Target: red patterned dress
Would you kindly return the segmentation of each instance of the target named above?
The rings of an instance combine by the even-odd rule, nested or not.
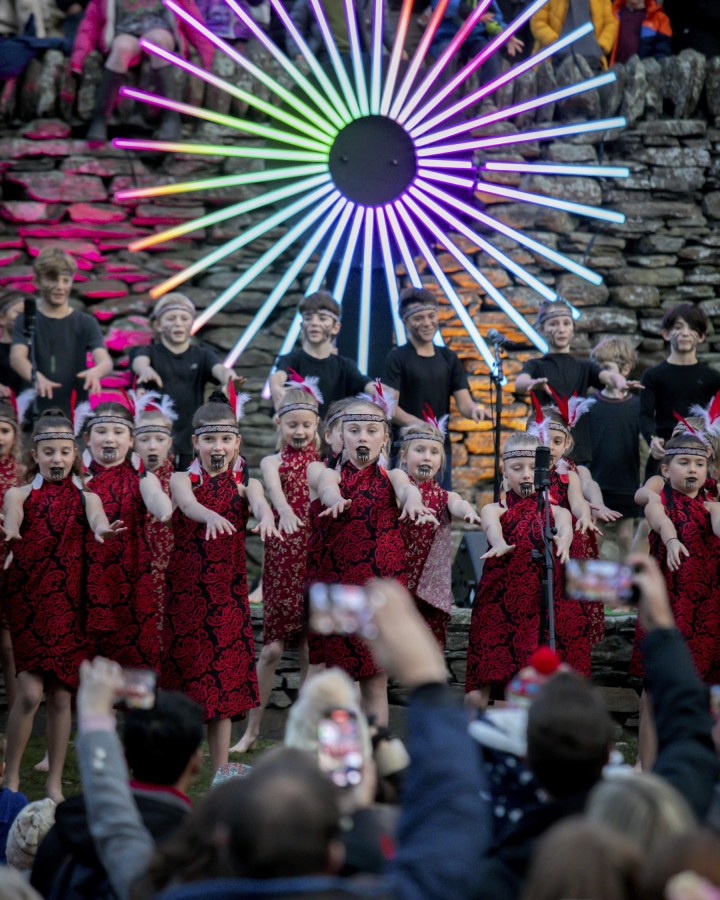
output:
[[[720,539],[713,533],[709,511],[705,510],[703,497],[692,498],[666,486],[661,496],[665,511],[675,527],[680,540],[690,553],[690,557],[684,557],[679,569],[672,573],[667,566],[667,552],[665,544],[656,532],[651,531],[649,539],[651,553],[658,562],[665,576],[671,606],[678,629],[685,639],[700,677],[708,684],[720,684],[720,575],[718,571],[718,562],[720,558]],[[642,655],[640,648],[643,632],[638,624],[629,674],[643,677]]]
[[[362,585],[375,578],[393,578],[407,585],[405,546],[399,524],[399,514],[395,494],[386,471],[375,462],[359,470],[349,461],[341,468],[340,494],[353,502],[337,519],[326,517],[318,520],[321,540],[314,542],[311,569],[314,579],[321,582]],[[333,635],[325,638],[325,654],[327,666],[343,668],[353,679],[369,677],[379,672],[371,653],[360,638]]]
[[[242,717],[245,712],[259,705],[253,632],[248,596],[246,568],[245,533],[249,512],[247,500],[238,493],[238,486],[231,473],[224,472],[212,477],[204,474],[192,488],[197,502],[228,519],[237,529],[236,533],[205,540],[205,524],[191,520],[178,509],[173,513],[174,547],[167,571],[163,666],[161,679],[163,687],[182,691],[204,707],[205,721]]]
[[[279,474],[283,494],[294,512],[304,524],[292,535],[285,534],[282,541],[272,537],[266,541],[263,570],[264,644],[275,641],[296,642],[304,638],[305,628],[305,606],[304,602],[307,578],[308,530],[309,524],[310,500],[306,474],[308,465],[318,460],[318,453],[312,443],[308,447],[298,450],[288,445],[282,446]],[[275,511],[275,521],[279,523],[279,514]]]
[[[146,512],[144,525],[146,541],[149,547],[151,556],[150,587],[153,593],[157,612],[157,622],[158,628],[162,628],[164,612],[166,571],[173,548],[173,531],[171,523],[163,523],[150,513]],[[162,489],[167,496],[171,497],[169,484],[171,476],[175,473],[174,465],[171,460],[166,460],[154,473],[160,482]]]
[[[577,520],[574,515],[572,519],[573,539],[570,550],[570,558],[579,560],[598,559],[599,551],[596,534],[592,532],[584,534],[574,531]],[[583,605],[588,622],[589,634],[593,644],[602,640],[605,632],[605,617],[603,604],[599,602],[588,602]],[[551,502],[555,505],[571,511],[568,498],[569,477],[566,473],[562,474],[555,467],[551,470],[550,479],[550,488]],[[567,464],[568,469],[577,473],[577,467],[573,460],[564,459],[562,463]]]
[[[0,511],[2,510],[2,506],[6,492],[12,487],[20,486],[21,480],[17,462],[14,455],[10,454],[0,459]],[[9,550],[8,544],[3,539],[0,543],[0,629],[8,627],[7,614],[5,607],[5,573],[4,568]]]
[[[92,536],[86,520],[82,492],[70,476],[60,483],[43,481],[40,487],[32,489],[25,501],[20,541],[13,542],[13,558],[7,573],[7,609],[17,672],[26,671],[52,675],[69,688],[77,689],[79,664],[89,655],[81,629],[80,615],[84,594],[84,549],[87,535]]]
[[[431,509],[440,523],[439,529],[431,523],[417,525],[408,519],[400,523],[406,547],[408,588],[413,595],[418,609],[444,651],[447,638],[447,631],[452,603],[451,581],[452,545],[450,522],[451,518],[447,509],[448,493],[434,480],[413,483],[420,491],[424,505]]]
[[[96,653],[117,661],[121,666],[160,669],[160,635],[156,599],[152,589],[152,558],[145,532],[146,508],[140,492],[140,475],[128,461],[107,468],[93,461],[90,466],[91,479],[87,489],[100,497],[109,521],[121,519],[127,531],[100,544],[90,535],[86,541],[88,562],[86,631]]]
[[[501,519],[503,534],[507,543],[516,548],[502,557],[485,560],[471,619],[467,662],[466,693],[487,686],[503,686],[521,669],[527,665],[530,657],[540,644],[548,642],[547,629],[541,637],[540,632],[543,561],[532,557],[532,550],[538,550],[544,554],[542,517],[538,511],[536,494],[524,499],[511,490],[506,497],[507,508]],[[554,582],[554,603],[557,652],[563,660],[581,674],[589,677],[591,644],[587,636],[586,616],[581,602],[567,599],[564,590],[564,568],[555,557]]]

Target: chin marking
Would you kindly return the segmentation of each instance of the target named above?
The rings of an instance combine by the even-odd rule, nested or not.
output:
[[[102,448],[102,457],[103,461],[108,462],[112,462],[116,460],[118,455],[118,452],[116,448]]]
[[[215,470],[220,470],[224,468],[225,462],[225,455],[211,455],[210,460],[211,468]]]

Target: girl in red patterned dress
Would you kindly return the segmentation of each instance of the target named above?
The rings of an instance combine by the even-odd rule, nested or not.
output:
[[[418,526],[406,520],[401,524],[407,551],[408,588],[414,596],[416,605],[443,649],[446,643],[452,600],[451,582],[452,544],[450,525],[451,517],[462,519],[469,524],[480,525],[480,516],[472,506],[457,493],[444,490],[435,478],[444,468],[446,459],[444,447],[446,415],[438,422],[428,409],[425,423],[406,426],[401,431],[400,464],[420,491],[424,505],[432,510],[440,525],[437,529],[431,523]]]
[[[535,452],[539,442],[534,435],[518,433],[508,437],[503,449],[503,468],[506,491],[505,504],[495,503],[484,506],[480,518],[490,546],[482,557],[485,561],[472,613],[467,660],[466,692],[470,703],[483,707],[487,705],[492,689],[501,690],[517,672],[525,667],[538,646],[547,642],[547,636],[540,634],[544,548],[543,537],[544,518],[538,507],[538,501],[534,486]],[[576,640],[575,622],[580,614],[579,603],[565,599],[563,566],[568,558],[573,533],[570,512],[551,504],[551,523],[558,529],[554,539],[557,560],[553,580],[556,636],[558,653],[564,661],[583,674],[590,674],[590,644]],[[533,550],[541,551],[541,559],[533,558]]]
[[[110,400],[92,407],[82,404],[75,413],[76,431],[84,430],[88,471],[88,489],[99,496],[110,518],[122,520],[127,530],[122,541],[100,546],[87,541],[88,573],[86,631],[95,655],[102,655],[127,667],[160,668],[160,629],[156,599],[152,589],[152,558],[145,531],[146,512],[167,523],[172,515],[172,503],[164,493],[157,477],[149,471],[138,471],[131,458],[134,430],[134,411],[122,403]]]
[[[305,600],[309,514],[310,501],[307,477],[307,467],[318,460],[318,405],[322,398],[313,382],[298,377],[299,381],[287,382],[303,386],[286,388],[275,417],[278,428],[279,452],[260,461],[262,476],[275,512],[276,527],[284,536],[284,540],[270,539],[266,542],[263,569],[263,647],[257,665],[260,706],[250,711],[246,730],[241,740],[229,752],[244,753],[251,749],[259,735],[263,711],[271,692],[275,671],[287,644],[297,644],[302,684],[307,674],[308,664],[308,648],[305,633]]]
[[[12,402],[0,401],[0,503],[2,503],[6,493],[9,489],[20,485],[23,468],[18,461],[20,454],[20,440],[17,410]],[[5,608],[4,568],[9,546],[3,541],[0,545],[0,662],[5,688],[8,709],[12,708],[16,692],[16,677],[10,633],[7,624],[7,616]]]
[[[170,397],[153,395],[152,399],[135,418],[134,447],[145,470],[156,476],[164,493],[170,499],[170,479],[175,470],[172,452],[172,426],[177,417]],[[151,589],[154,594],[158,618],[158,627],[162,629],[165,597],[165,576],[173,546],[173,532],[170,522],[163,522],[147,511],[144,524],[146,540],[151,552]]]
[[[650,552],[657,560],[665,576],[671,606],[677,627],[685,639],[700,677],[708,684],[720,683],[720,576],[718,570],[720,555],[720,503],[706,501],[703,489],[707,476],[707,445],[698,435],[685,433],[671,438],[666,443],[660,472],[666,484],[659,499],[648,502],[645,508],[645,516],[652,530],[650,536]],[[640,756],[643,769],[652,765],[655,752],[655,739],[649,700],[643,691],[640,724]],[[630,669],[630,675],[643,676],[640,648],[642,632],[638,627]]]
[[[392,412],[378,385],[375,399],[358,397],[343,410],[342,434],[346,459],[339,470],[327,468],[318,477],[317,495],[326,509],[317,517],[323,544],[313,562],[313,575],[319,582],[363,585],[374,578],[393,578],[407,585],[407,558],[399,520],[409,518],[419,524],[438,521],[423,505],[420,492],[404,472],[397,469],[388,472],[379,463],[379,457],[386,444]],[[378,669],[369,650],[359,638],[333,635],[324,640],[327,667],[338,666],[359,682],[364,708],[381,725],[388,725],[387,680],[385,673]]]
[[[47,702],[47,740],[49,760],[47,795],[57,802],[62,800],[61,778],[71,727],[71,691],[77,688],[80,662],[88,656],[80,621],[81,605],[84,598],[84,551],[86,534],[100,544],[124,529],[118,521],[110,525],[98,497],[84,492],[79,476],[80,466],[72,425],[60,410],[50,410],[38,418],[33,429],[30,473],[32,484],[8,490],[5,497],[3,530],[7,541],[12,541],[13,557],[7,572],[8,613],[17,670],[17,697],[8,718],[6,785],[13,790],[19,789],[21,760],[31,732],[33,720],[45,690]]]
[[[245,534],[250,509],[259,523],[255,530],[264,542],[269,537],[281,538],[260,482],[251,478],[244,484],[244,463],[239,454],[241,440],[238,422],[247,394],[236,398],[230,384],[233,407],[217,392],[193,416],[193,443],[197,456],[187,473],[175,473],[171,479],[171,492],[176,509],[173,515],[174,547],[167,572],[167,589],[163,643],[162,686],[183,691],[203,706],[206,721],[212,771],[228,763],[232,722],[259,704],[253,633],[247,589]]]

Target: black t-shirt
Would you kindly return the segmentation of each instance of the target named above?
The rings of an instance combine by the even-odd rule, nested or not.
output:
[[[139,356],[147,356],[150,360],[150,364],[160,376],[163,382],[162,392],[173,400],[178,417],[173,428],[173,448],[176,455],[192,455],[192,418],[195,412],[204,402],[205,385],[211,381],[217,383],[212,373],[212,368],[220,362],[213,350],[205,344],[193,342],[185,352],[173,353],[159,342],[150,345],[132,348],[130,352],[131,363]]]
[[[720,389],[720,372],[708,365],[699,362],[688,366],[672,364],[665,361],[647,370],[641,375],[641,382],[645,389],[640,393],[640,427],[644,438],[649,443],[653,435],[668,440],[677,422],[673,414],[675,412],[684,417],[688,416],[690,406],[695,404],[706,406],[712,398]]]
[[[469,389],[467,376],[457,355],[447,347],[434,347],[435,352],[432,357],[420,356],[411,342],[391,350],[386,359],[382,379],[383,383],[399,392],[398,404],[406,412],[421,419],[424,404],[430,405],[437,419],[449,413],[451,396],[458,390]]]
[[[330,404],[338,400],[353,396],[364,391],[366,386],[371,379],[361,373],[353,361],[345,356],[333,354],[323,359],[314,358],[300,347],[277,359],[277,370],[287,373],[291,368],[303,377],[314,376],[319,379],[318,385],[324,399],[319,408],[320,416],[324,417]]]
[[[592,453],[590,471],[602,490],[617,494],[634,495],[639,485],[640,476],[639,453],[639,398],[631,395],[624,399],[612,399],[598,393],[595,402],[586,415],[589,425]]]
[[[38,309],[36,317],[35,346],[38,372],[50,380],[61,384],[61,388],[53,389],[53,398],[37,398],[36,405],[39,413],[52,406],[58,406],[69,413],[72,390],[76,390],[78,402],[87,399],[87,392],[83,390],[82,381],[77,378],[77,373],[88,368],[87,354],[105,346],[99,325],[93,316],[75,309],[66,317],[57,319],[45,316]],[[24,314],[20,314],[14,323],[13,332],[13,344],[30,345],[24,334]]]
[[[0,384],[8,387],[17,395],[30,386],[24,381],[12,367],[10,361],[11,343],[4,343],[0,342]]]
[[[547,378],[550,385],[561,397],[570,397],[575,393],[582,397],[586,396],[590,387],[600,388],[604,385],[600,380],[600,367],[594,362],[577,358],[568,353],[548,353],[544,357],[528,360],[521,370],[532,378]],[[589,427],[587,415],[583,415],[573,430],[574,447],[571,456],[576,463],[587,465],[591,458]],[[543,390],[533,392],[542,405],[554,404],[554,400]]]

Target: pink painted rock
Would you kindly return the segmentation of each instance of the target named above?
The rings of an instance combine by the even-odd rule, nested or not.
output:
[[[27,201],[6,201],[0,204],[0,215],[4,219],[14,222],[31,223],[56,224],[63,218],[64,208],[60,205],[50,205],[41,202]]]
[[[88,201],[103,201],[107,199],[107,192],[100,178],[93,176],[67,175],[59,172],[52,171],[48,172],[29,172],[7,173],[5,177],[8,181],[23,186],[32,199],[50,203],[70,203],[81,197]]]
[[[153,285],[153,283],[149,281],[142,281],[144,282],[139,282],[131,286],[131,292],[134,294],[143,294],[149,292],[149,291]]]
[[[0,239],[0,249],[13,248],[22,248],[24,242],[19,238],[13,238],[5,236],[1,236]]]
[[[125,214],[121,209],[112,207],[95,205],[81,202],[71,204],[68,208],[68,212],[71,220],[76,223],[108,224],[123,221],[125,218]]]
[[[57,247],[75,257],[81,257],[92,263],[102,262],[104,258],[98,251],[96,245],[89,241],[66,239],[62,225],[55,229],[56,238],[52,240],[45,238],[41,238],[28,234],[25,243],[27,249],[32,257],[38,256],[40,252],[48,247]],[[25,229],[26,235],[29,229]]]
[[[126,390],[130,388],[132,384],[133,377],[130,372],[116,372],[111,375],[101,380],[101,386],[106,389],[111,390]]]
[[[24,266],[9,266],[0,272],[0,285],[5,285],[11,282],[27,282],[32,284],[33,278],[32,268],[29,266]]]
[[[7,160],[29,157],[45,156],[66,157],[87,151],[87,144],[83,141],[53,139],[38,141],[19,138],[2,138],[0,142],[0,158]]]
[[[135,215],[131,220],[133,224],[143,226],[179,224],[203,216],[206,212],[204,205],[184,206],[177,206],[154,204],[139,204],[135,210]]]
[[[181,271],[187,267],[187,263],[179,261],[175,259],[169,258],[162,258],[161,262],[166,269],[170,271]]]
[[[63,223],[62,228],[62,237],[66,239],[88,239],[92,240],[109,239],[123,239],[130,240],[142,236],[147,232],[126,227],[111,225],[97,225],[92,227],[80,224]],[[31,228],[20,226],[17,232],[22,236],[28,236],[51,239],[58,236],[58,228],[44,228],[38,225]]]
[[[58,119],[39,119],[29,123],[21,132],[22,136],[34,140],[44,140],[67,137],[71,131],[70,126],[63,121]]]
[[[89,300],[98,300],[111,299],[125,297],[128,293],[127,286],[120,281],[114,280],[91,280],[79,290],[80,295]]]
[[[121,297],[106,299],[93,305],[89,311],[101,322],[105,322],[122,315],[125,316],[133,313],[140,314],[147,314],[147,306],[141,299],[133,296],[126,295]]]
[[[0,266],[9,266],[16,262],[21,258],[22,254],[19,250],[8,250],[4,251],[0,251]]]
[[[123,352],[133,346],[146,346],[150,344],[153,336],[150,332],[137,330],[129,330],[118,328],[111,328],[108,332],[105,340],[107,348],[115,352]]]

